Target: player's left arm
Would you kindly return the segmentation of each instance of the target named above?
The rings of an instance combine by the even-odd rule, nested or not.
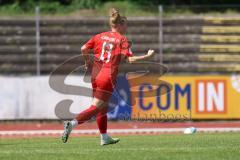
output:
[[[127,62],[129,63],[133,63],[144,60],[151,58],[154,54],[154,50],[149,49],[147,53],[147,54],[140,56],[131,56],[127,57]]]

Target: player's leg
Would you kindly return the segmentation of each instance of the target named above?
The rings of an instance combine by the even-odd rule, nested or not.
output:
[[[105,132],[107,128],[107,123],[106,110],[108,110],[104,108],[108,107],[108,101],[112,94],[113,88],[110,82],[110,84],[109,85],[109,81],[95,81],[92,83],[93,89],[93,96],[94,96],[92,104],[89,108],[80,113],[75,119],[69,122],[66,122],[65,128],[66,128],[62,138],[64,143],[67,141],[68,137],[71,132],[72,129],[79,124],[83,123],[88,120],[92,117],[97,115],[99,112],[104,111],[102,112],[103,114],[105,109],[105,116],[99,118],[99,126],[102,131]],[[120,140],[118,139],[114,139],[107,135],[107,133],[103,133],[102,135],[101,133],[101,145],[111,144],[116,143]]]
[[[107,102],[103,104],[104,106],[102,110],[97,114],[96,119],[97,123],[100,133],[101,142],[99,143],[102,145],[114,144],[118,142],[119,142],[120,139],[116,138],[111,138],[107,133],[107,118],[108,106],[108,102]]]
[[[107,133],[107,120],[108,102],[109,100],[112,95],[113,90],[113,86],[114,86],[110,78],[108,81],[108,83],[105,83],[101,81],[97,81],[97,85],[99,88],[99,90],[97,90],[94,92],[94,96],[99,98],[100,99],[104,100],[104,102],[102,105],[103,109],[98,113],[96,118],[98,126],[100,132],[101,140],[101,145],[105,145],[112,144],[119,142],[119,139],[115,138],[111,138]],[[109,83],[110,82],[112,83]],[[104,92],[101,92],[102,91]]]
[[[64,124],[64,132],[62,136],[62,140],[65,144],[66,143],[71,132],[73,128],[77,126],[79,124],[81,124],[91,119],[92,117],[97,115],[106,105],[103,105],[106,103],[102,100],[97,98],[94,98],[91,106],[83,111],[79,114],[78,114],[76,118],[70,121],[65,121]]]
[[[108,106],[106,103],[106,107],[105,107],[97,114],[96,119],[99,130],[100,133],[102,137],[106,134],[107,134],[107,118]]]

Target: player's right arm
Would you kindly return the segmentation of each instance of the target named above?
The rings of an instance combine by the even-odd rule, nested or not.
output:
[[[90,56],[89,55],[91,50],[86,47],[84,44],[81,48],[81,52],[83,56],[84,60],[85,69],[87,70],[88,66],[91,64],[90,60]]]
[[[92,37],[88,42],[81,47],[81,52],[83,56],[85,65],[85,69],[87,70],[87,68],[91,65],[90,56],[91,51],[94,47],[95,42],[94,41],[94,37]]]

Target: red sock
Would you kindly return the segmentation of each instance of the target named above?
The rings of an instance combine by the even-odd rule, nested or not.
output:
[[[101,134],[103,134],[107,132],[107,114],[108,108],[106,108],[108,107],[104,108],[98,113],[96,118],[98,127]]]
[[[97,115],[97,113],[101,110],[97,108],[97,107],[93,105],[91,106],[87,109],[81,112],[76,118],[78,122],[78,124],[81,124],[88,120],[92,117],[96,115]]]

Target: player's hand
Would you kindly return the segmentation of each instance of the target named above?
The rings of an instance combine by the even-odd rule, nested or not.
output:
[[[152,57],[155,53],[154,54],[154,50],[149,49],[147,53],[148,58],[149,57]]]
[[[88,69],[88,67],[86,63],[84,65],[84,70],[87,71]]]
[[[86,71],[91,68],[92,64],[91,61],[86,61],[84,65],[84,68]]]

